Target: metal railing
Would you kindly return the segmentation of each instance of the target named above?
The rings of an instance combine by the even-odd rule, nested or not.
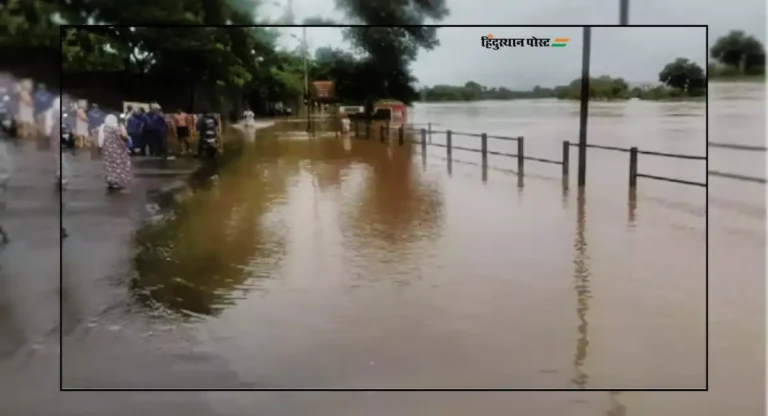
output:
[[[764,146],[748,145],[713,142],[708,142],[707,145],[712,148],[717,148],[741,151],[751,151],[768,152],[768,147]],[[744,175],[708,170],[708,175],[718,177],[749,182],[764,184],[768,183],[768,179]]]
[[[460,150],[481,153],[482,157],[482,166],[487,167],[488,155],[505,156],[517,159],[518,172],[523,173],[526,160],[542,163],[561,165],[563,178],[567,179],[570,169],[570,147],[580,147],[579,143],[563,142],[562,152],[560,160],[525,155],[525,139],[521,136],[509,136],[491,135],[484,133],[473,133],[448,130],[432,130],[433,123],[420,123],[396,128],[400,145],[404,144],[406,131],[419,133],[422,139],[409,141],[421,144],[423,149],[427,146],[445,148],[447,157],[451,160],[453,150]],[[629,148],[594,144],[585,144],[586,148],[629,153],[629,185],[633,188],[637,186],[637,178],[642,178],[700,187],[708,187],[707,183],[698,182],[638,172],[638,163],[639,155],[672,158],[684,160],[707,161],[707,157],[699,155],[679,154],[655,151],[641,150],[636,147]],[[751,151],[768,152],[768,147],[764,146],[712,142],[708,142],[708,147],[742,151]],[[762,178],[731,173],[708,170],[707,175],[742,181],[764,184],[768,183],[767,178]],[[488,146],[488,139],[517,142],[517,152],[513,153],[490,150]],[[453,145],[453,139],[456,136],[480,138],[480,149]],[[360,137],[360,128],[365,127],[365,137],[370,138],[370,124],[358,121],[354,126],[355,136]],[[389,140],[390,132],[394,129],[387,124],[380,126],[379,138],[382,142]],[[432,143],[431,138],[433,134],[446,134],[446,144]],[[427,128],[416,128],[412,126],[427,126]]]
[[[421,139],[408,141],[420,144],[424,153],[427,146],[445,148],[447,158],[451,161],[453,150],[459,150],[480,153],[482,160],[481,167],[488,168],[488,155],[506,156],[517,159],[517,174],[524,175],[525,161],[530,161],[561,166],[563,180],[567,180],[570,172],[570,147],[580,147],[579,143],[562,142],[562,152],[559,160],[548,158],[525,155],[525,138],[521,136],[511,136],[489,135],[485,133],[473,133],[448,130],[431,130],[432,123],[423,123],[429,126],[429,130],[424,128],[418,129],[411,126],[401,126],[396,128],[398,143],[402,146],[405,141],[406,131],[419,133]],[[629,186],[634,189],[637,185],[637,178],[642,178],[700,187],[708,187],[705,183],[638,172],[638,163],[639,155],[673,158],[686,160],[707,161],[706,156],[681,154],[644,150],[633,147],[628,148],[593,144],[585,144],[586,148],[629,153]],[[515,142],[517,146],[516,153],[490,150],[488,146],[489,140],[498,140]],[[480,148],[465,147],[453,145],[453,139],[456,136],[480,138]],[[356,137],[362,137],[371,138],[370,124],[360,122],[354,124],[354,130]],[[384,142],[389,140],[392,128],[388,125],[381,124],[379,134],[380,141]],[[446,144],[431,143],[431,134],[445,134]],[[365,129],[364,136],[360,133],[361,127]],[[726,174],[733,177],[738,175]]]

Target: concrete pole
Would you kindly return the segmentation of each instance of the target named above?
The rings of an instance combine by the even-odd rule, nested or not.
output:
[[[629,5],[629,0],[619,0],[620,2],[620,7],[619,24],[623,26],[629,25],[628,21]]]
[[[304,93],[307,104],[307,132],[311,132],[311,109],[309,97],[308,69],[308,50],[307,39],[306,26],[302,26],[302,38],[304,57]]]
[[[582,68],[582,74],[580,108],[579,152],[578,183],[578,187],[584,187],[586,183],[587,143],[587,125],[588,115],[589,93],[590,61],[591,39],[591,27],[585,26],[583,29],[583,45]]]

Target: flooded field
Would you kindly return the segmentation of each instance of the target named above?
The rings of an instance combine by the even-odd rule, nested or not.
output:
[[[706,388],[706,190],[641,179],[635,210],[627,208],[628,156],[623,153],[590,151],[587,192],[562,191],[558,166],[527,164],[524,184],[513,174],[491,171],[484,181],[479,167],[458,162],[480,160],[479,154],[456,152],[449,171],[442,148],[430,147],[424,160],[417,147],[349,139],[288,137],[261,131],[256,141],[172,212],[136,231],[103,278],[110,288],[100,294],[66,273],[73,299],[100,297],[100,307],[64,314],[64,325],[72,328],[63,344],[64,387],[450,388],[699,389]],[[359,395],[342,407],[328,396],[206,394],[211,406],[225,414],[238,414],[262,396],[265,408],[299,413],[366,414],[466,414],[470,409],[486,413],[651,415],[762,414],[764,318],[764,187],[710,179],[710,393],[461,394],[457,395],[424,394],[418,401],[392,394]],[[558,159],[563,140],[578,141],[578,103],[530,102],[416,105],[413,121],[435,123],[435,129],[526,137],[527,155]],[[589,142],[685,154],[705,155],[705,103],[632,103],[593,105]],[[765,136],[765,96],[754,87],[734,85],[710,91],[710,141],[756,144]],[[704,162],[640,158],[640,172],[705,182]],[[710,152],[710,169],[764,177],[765,157]],[[515,161],[492,156],[491,166],[514,167]],[[509,152],[500,141],[489,148]]]

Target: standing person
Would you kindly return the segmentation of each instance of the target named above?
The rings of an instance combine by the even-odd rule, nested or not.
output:
[[[149,124],[148,111],[146,107],[140,107],[137,117],[141,124],[140,143],[140,155],[144,156],[149,155],[151,150],[150,143],[150,137],[147,126]]]
[[[105,181],[109,190],[125,189],[130,183],[132,179],[131,164],[130,157],[124,141],[124,132],[119,124],[117,116],[109,114],[105,119],[104,125],[100,132],[103,136],[103,162]]]
[[[188,123],[188,115],[181,110],[177,110],[179,111],[174,115],[174,123],[176,130],[179,143],[180,151],[182,155],[186,154],[191,153],[190,144],[190,131]]]
[[[144,151],[144,143],[142,139],[142,131],[145,123],[141,113],[141,109],[138,110],[131,113],[127,120],[126,129],[128,135],[133,145],[131,151],[135,153],[138,149],[139,154]]]
[[[191,108],[189,108],[185,115],[185,122],[189,133],[188,144],[189,147],[188,150],[189,154],[193,153],[193,148],[195,145],[194,141],[196,134],[196,123],[197,119]]]
[[[89,141],[91,145],[96,147],[100,147],[98,141],[98,132],[100,127],[104,122],[106,114],[99,108],[98,104],[93,103],[87,115],[88,119]]]
[[[78,104],[76,112],[75,123],[75,130],[74,134],[76,143],[84,144],[89,137],[88,120],[84,104]]]
[[[55,98],[56,98],[47,88],[45,84],[39,83],[33,98],[34,113],[37,129],[37,133],[41,136],[45,137],[47,132],[44,123],[45,123],[44,119],[47,112],[52,105]]]
[[[161,107],[155,103],[150,106],[150,110],[147,116],[148,121],[146,126],[149,144],[153,156],[163,159],[168,159],[167,153],[166,142],[168,131],[167,123],[164,115],[161,110]]]
[[[33,134],[32,130],[34,127],[34,102],[32,96],[32,91],[33,85],[31,80],[25,80],[20,83],[18,93],[19,100],[18,101],[19,105],[18,136],[22,138],[26,138]]]

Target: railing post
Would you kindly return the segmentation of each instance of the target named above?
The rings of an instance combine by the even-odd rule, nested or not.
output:
[[[487,151],[487,134],[482,132],[481,136],[481,140],[482,162],[482,166],[485,167],[487,166],[487,160],[488,156]]]
[[[637,184],[637,174],[638,152],[638,147],[631,147],[630,150],[629,178],[629,184],[630,188],[635,188]]]
[[[521,176],[524,172],[524,139],[521,135],[517,140],[517,144],[518,148],[517,150],[518,166],[518,171]]]
[[[381,125],[380,128],[380,142],[382,142],[382,144],[385,140],[384,133],[384,129],[385,129],[384,125]]]
[[[452,155],[452,131],[447,129],[446,134],[446,141],[447,155],[448,159],[451,159]]]
[[[422,152],[425,152],[427,143],[426,144],[427,132],[426,130],[422,128],[421,131],[421,142]]]
[[[429,142],[431,145],[432,141],[432,124],[430,121],[428,124],[428,134]]]
[[[401,125],[398,129],[398,142],[401,147],[404,143],[404,125]]]
[[[562,150],[562,173],[563,179],[567,179],[569,175],[569,157],[570,141],[563,141]]]

